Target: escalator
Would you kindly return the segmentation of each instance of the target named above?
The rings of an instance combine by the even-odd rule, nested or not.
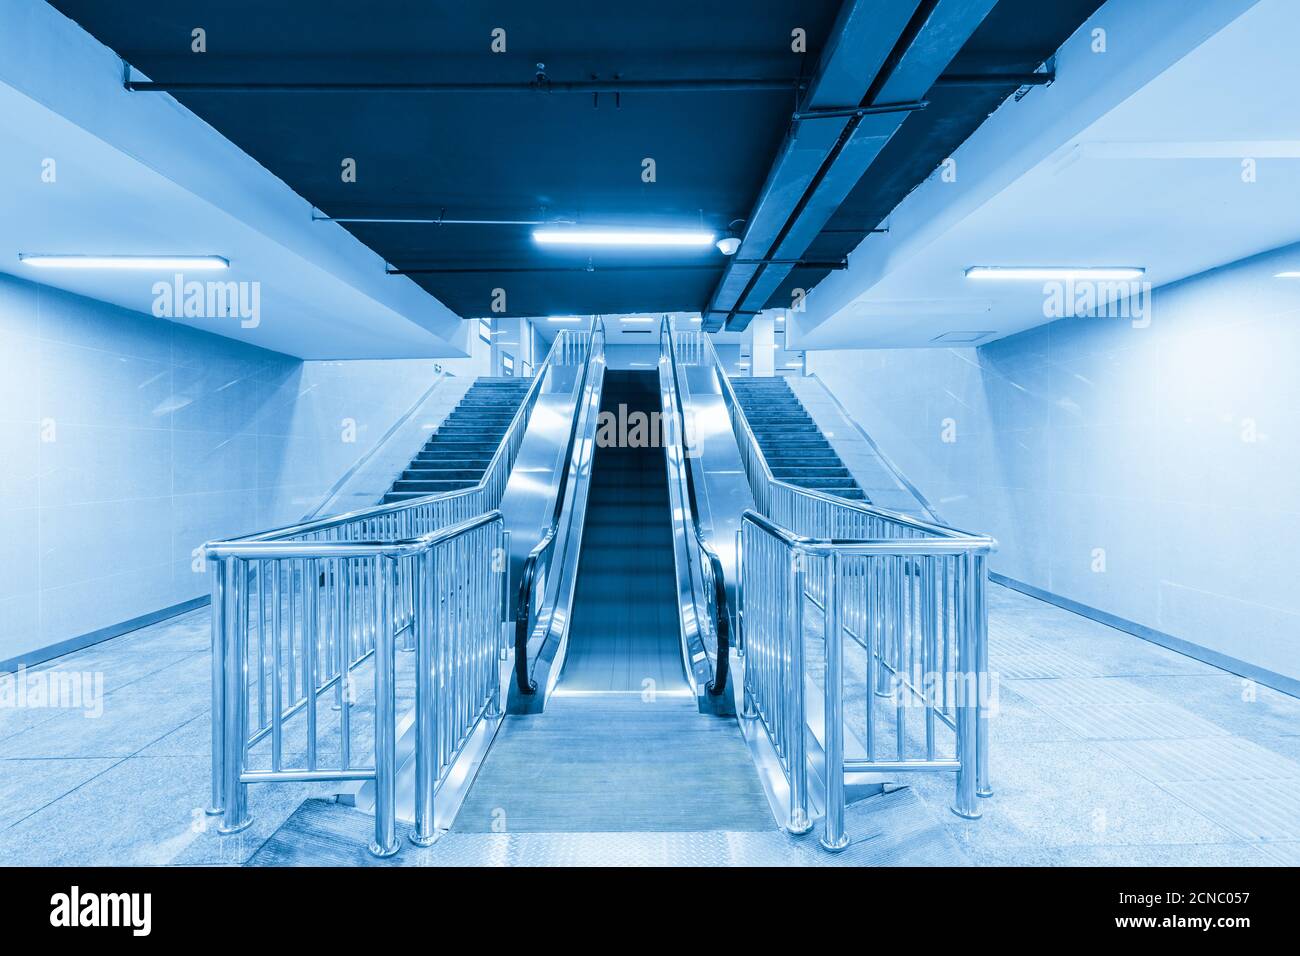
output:
[[[578,579],[560,688],[565,693],[685,692],[688,686],[682,665],[675,599],[674,559],[667,478],[660,438],[647,423],[658,420],[660,409],[657,373],[633,371],[607,371],[601,404],[601,421],[615,427],[599,429],[578,571]],[[607,431],[616,441],[600,440]]]
[[[456,819],[455,832],[771,831],[775,825],[768,801],[736,721],[702,712],[685,668],[674,551],[674,512],[659,416],[662,412],[659,373],[609,370],[605,373],[576,573],[557,661],[561,670],[551,686],[532,690],[545,706],[507,717]]]

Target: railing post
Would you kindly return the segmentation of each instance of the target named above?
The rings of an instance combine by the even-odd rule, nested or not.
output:
[[[385,857],[395,854],[400,846],[396,836],[395,805],[395,738],[396,734],[394,654],[395,637],[392,630],[394,599],[394,585],[383,555],[376,555],[373,564],[375,604],[375,719],[374,740],[375,762],[375,840],[369,851],[376,856]]]
[[[877,697],[891,697],[893,684],[891,673],[887,667],[891,616],[886,596],[892,593],[887,579],[891,561],[872,562],[869,573],[870,577],[867,586],[867,596],[866,625],[869,630],[869,652],[876,658],[874,692]]]
[[[503,566],[500,572],[502,583],[500,623],[504,624],[510,620],[511,583],[510,579],[511,565],[511,534],[510,530],[504,530],[502,534]],[[509,648],[504,629],[498,626],[498,633],[499,659],[504,662],[509,656]]]
[[[989,775],[988,714],[989,701],[985,697],[991,688],[989,671],[986,592],[986,557],[982,554],[975,557],[973,586],[974,594],[973,624],[974,630],[978,712],[976,740],[976,792],[979,797],[985,798],[993,796]]]
[[[224,699],[225,695],[224,684],[225,650],[227,635],[225,570],[228,558],[209,558],[211,575],[211,796],[206,812],[210,815],[222,815],[224,808]]]
[[[956,715],[956,755],[960,763],[956,781],[953,812],[962,818],[975,819],[981,815],[976,794],[976,783],[978,700],[971,683],[972,676],[978,679],[976,660],[976,632],[973,623],[973,582],[975,570],[974,555],[968,552],[957,561],[959,571],[957,585],[959,596],[955,601],[957,614],[958,665],[956,669],[957,686]]]
[[[750,660],[746,652],[745,587],[743,560],[743,523],[736,533],[736,550],[735,555],[737,607],[737,633],[736,638],[737,654],[741,663],[739,689],[742,717],[749,719],[757,717],[757,709],[748,690]]]
[[[843,770],[843,679],[841,611],[839,596],[839,555],[832,551],[824,565],[824,585],[825,701],[824,705],[825,761],[825,806],[824,827],[821,845],[829,851],[841,851],[850,843],[844,831],[845,796]]]
[[[409,839],[417,846],[429,846],[436,840],[434,794],[436,778],[436,736],[434,694],[434,648],[436,637],[430,605],[436,600],[434,585],[434,551],[430,549],[416,558],[421,571],[413,576],[415,598],[413,604],[416,653],[415,754],[415,828]]]
[[[794,834],[808,833],[812,826],[808,812],[808,790],[806,748],[807,730],[804,687],[804,670],[803,597],[805,585],[805,557],[800,551],[792,551],[789,574],[790,600],[787,640],[790,657],[791,712],[786,717],[790,736],[787,760],[790,776],[790,815],[787,827]]]
[[[505,606],[508,594],[509,558],[509,532],[503,530],[500,522],[491,527],[495,534],[495,552],[504,549],[504,566],[499,572],[494,565],[495,553],[489,552],[488,572],[491,577],[486,595],[487,603],[480,613],[483,623],[492,628],[491,645],[493,649],[490,662],[490,678],[493,682],[485,716],[493,719],[502,716],[505,705],[502,692],[501,662],[507,659],[503,628],[506,617]]]
[[[247,566],[238,559],[225,559],[228,588],[231,596],[233,621],[227,620],[223,680],[224,699],[223,716],[223,741],[224,813],[219,832],[224,835],[237,833],[252,823],[246,808],[247,785],[241,781],[247,738],[247,684],[246,661],[248,627],[247,595]]]

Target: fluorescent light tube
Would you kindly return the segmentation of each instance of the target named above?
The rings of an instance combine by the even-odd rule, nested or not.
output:
[[[1300,270],[1289,270],[1277,273],[1273,276],[1276,278],[1287,278],[1289,279],[1300,278]]]
[[[619,320],[625,324],[652,324],[657,320],[650,317],[624,317]]]
[[[586,320],[582,317],[576,316],[553,316],[547,318],[547,322],[560,324],[562,323],[569,324],[580,323]]]
[[[19,254],[20,261],[30,266],[48,268],[143,270],[221,270],[229,267],[229,260],[219,256],[202,256],[70,255],[41,255]]]
[[[533,237],[537,243],[545,245],[626,246],[707,247],[713,244],[716,235],[710,232],[670,230],[616,229],[570,229],[549,228],[534,230]]]
[[[1020,267],[974,266],[965,270],[965,278],[981,280],[1045,281],[1092,280],[1131,280],[1141,278],[1145,273],[1145,269],[1137,267]]]

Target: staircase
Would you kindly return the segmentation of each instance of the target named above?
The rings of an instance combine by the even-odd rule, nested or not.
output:
[[[869,502],[868,498],[783,378],[775,377],[735,377],[730,380],[747,419],[757,438],[763,455],[774,477],[789,484],[852,500]]]
[[[437,429],[384,496],[383,503],[398,502],[444,492],[473,487],[479,482],[532,382],[529,378],[484,378],[478,379],[447,418]]]

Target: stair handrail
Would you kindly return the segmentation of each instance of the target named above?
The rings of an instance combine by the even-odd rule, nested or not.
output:
[[[710,620],[716,639],[716,653],[714,678],[705,689],[710,696],[721,696],[727,689],[731,632],[731,612],[727,598],[723,564],[717,552],[709,546],[699,520],[699,507],[693,471],[686,453],[687,433],[682,397],[682,390],[673,333],[668,316],[663,316],[660,327],[660,356],[665,356],[669,366],[669,376],[673,391],[675,423],[682,448],[681,470],[684,474],[690,525],[697,548],[707,564],[712,585],[712,595],[703,595],[707,607],[711,604]]]
[[[759,512],[792,532],[809,537],[858,539],[915,535],[973,539],[982,537],[946,525],[930,522],[871,504],[837,497],[817,490],[799,487],[774,476],[708,333],[700,332],[701,346],[711,357],[732,422],[743,465]]]
[[[583,370],[575,392],[576,400],[561,467],[552,514],[539,542],[530,550],[521,569],[516,610],[514,670],[516,685],[520,694],[533,695],[538,687],[529,675],[527,645],[533,622],[531,610],[538,577],[545,559],[548,569],[551,550],[557,538],[559,525],[563,515],[569,474],[577,443],[579,425],[582,420],[584,396],[593,365],[598,358],[603,358],[605,327],[603,318],[598,317],[591,333],[591,340]]]
[[[394,422],[366,453],[361,456],[330,488],[315,507],[300,519],[303,523],[315,520],[353,476],[357,474],[402,427],[410,421],[439,388],[447,378],[454,377],[454,373],[449,372],[440,365],[435,365],[435,376],[432,383],[398,419]]]
[[[863,428],[820,376],[814,372],[806,376],[817,382],[845,421],[853,428],[870,448],[885,468],[903,488],[914,497],[931,521],[941,525],[945,524],[932,505],[924,495],[883,451],[869,433]]]
[[[550,368],[563,364],[576,364],[573,360],[585,354],[591,343],[591,331],[565,329],[558,333],[544,362],[536,371],[531,384],[478,483],[472,487],[435,493],[405,501],[378,505],[232,538],[220,543],[280,540],[303,538],[322,540],[353,540],[352,529],[361,538],[401,539],[431,532],[450,524],[473,518],[498,507],[542,385]]]

